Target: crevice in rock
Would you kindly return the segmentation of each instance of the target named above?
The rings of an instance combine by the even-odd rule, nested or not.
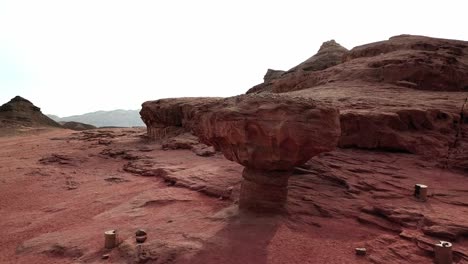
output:
[[[467,107],[468,101],[468,97],[466,97],[460,111],[460,117],[459,121],[456,125],[455,129],[456,131],[454,140],[448,147],[448,151],[444,166],[446,168],[450,167],[449,166],[452,151],[456,148],[459,143],[460,139],[463,137],[462,132],[462,128],[465,122],[465,118],[467,118],[468,118],[468,116],[466,117],[464,115],[465,108]]]

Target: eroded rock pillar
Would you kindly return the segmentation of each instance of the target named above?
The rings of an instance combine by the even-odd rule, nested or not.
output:
[[[288,180],[293,171],[270,171],[254,169],[246,167],[243,171],[243,180],[241,184],[239,203],[239,208],[244,211],[267,212],[280,212],[285,210],[288,192]]]

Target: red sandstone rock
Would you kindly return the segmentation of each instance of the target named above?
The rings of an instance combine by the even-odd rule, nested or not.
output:
[[[467,156],[463,146],[468,144],[468,139],[464,132],[466,124],[463,120],[461,110],[468,95],[468,42],[415,36],[403,35],[385,41],[359,46],[345,53],[343,62],[323,70],[305,71],[298,66],[271,81],[256,86],[247,93],[284,93],[321,100],[330,100],[340,109],[341,137],[338,146],[346,148],[352,147],[396,151],[419,154],[431,159],[438,160],[442,166],[447,166],[468,169],[468,165],[464,161]]]
[[[340,134],[338,115],[338,110],[325,103],[303,98],[269,94],[271,95],[245,95],[225,99],[203,108],[198,108],[194,131],[202,141],[222,151],[226,158],[245,166],[239,204],[239,208],[243,210],[259,212],[283,210],[287,197],[288,179],[294,167],[303,164],[313,156],[334,149]]]
[[[142,109],[140,113],[142,119],[146,125],[148,130],[148,136],[153,139],[163,139],[187,132],[190,132],[194,116],[196,113],[195,108],[208,105],[219,100],[221,98],[174,98],[172,99],[162,99],[154,101],[149,101],[142,104]]]
[[[311,71],[304,71],[299,65],[272,82],[261,84],[251,89],[248,93],[269,91],[279,93],[309,88],[333,82],[352,81],[393,84],[400,86],[423,90],[448,91],[466,91],[468,87],[468,42],[433,38],[418,36],[403,35],[391,38],[386,41],[378,42],[356,47],[344,55],[344,62],[323,70]]]
[[[198,109],[198,116],[195,131],[202,141],[222,151],[226,158],[250,168],[262,170],[290,170],[295,166],[302,164],[317,154],[335,149],[340,133],[338,115],[338,110],[328,104],[304,98],[276,95],[269,95],[245,95],[225,99],[218,102],[205,109]]]

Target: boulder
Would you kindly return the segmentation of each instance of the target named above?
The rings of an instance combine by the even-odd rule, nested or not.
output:
[[[225,157],[246,167],[262,170],[288,170],[307,161],[312,157],[320,153],[332,150],[336,147],[340,134],[339,113],[337,109],[328,104],[310,99],[280,95],[267,94],[263,95],[245,95],[224,99],[206,109],[199,109],[195,134],[199,136],[201,141],[222,151]]]

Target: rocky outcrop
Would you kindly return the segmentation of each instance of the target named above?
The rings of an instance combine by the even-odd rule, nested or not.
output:
[[[305,163],[312,157],[320,153],[332,150],[336,147],[340,134],[339,111],[330,104],[307,98],[270,94],[244,95],[224,99],[214,98],[186,98],[158,100],[144,103],[141,113],[142,117],[148,128],[148,135],[156,139],[164,139],[170,131],[171,135],[188,132],[192,132],[199,138],[201,142],[212,146],[217,150],[221,151],[228,160],[234,161],[244,166],[243,179],[240,197],[240,208],[244,210],[263,211],[275,211],[283,209],[287,198],[287,183],[294,167]],[[181,141],[178,136],[164,142],[173,143],[164,145],[171,146],[178,142],[188,149],[197,144],[196,139],[190,139],[186,136]]]
[[[60,127],[60,124],[59,124],[48,117],[41,112],[40,108],[34,105],[29,101],[19,96],[16,96],[7,103],[0,106],[0,123],[2,126],[13,127],[23,126],[28,127],[39,127],[43,126],[54,127]]]
[[[345,148],[357,148],[404,152],[422,155],[428,158],[438,160],[440,165],[468,169],[464,159],[466,155],[462,147],[468,143],[464,130],[463,119],[460,112],[468,95],[468,42],[407,35],[401,35],[388,40],[357,47],[343,54],[343,62],[323,70],[305,71],[300,67],[303,63],[269,82],[265,82],[250,89],[247,93],[285,93],[291,95],[331,101],[340,109],[341,135],[339,146]]]
[[[330,40],[323,43],[317,53],[305,61],[293,68],[287,72],[293,72],[298,70],[307,71],[320,71],[342,63],[345,57],[348,52],[349,51],[334,40]]]
[[[287,71],[284,71],[268,69],[267,73],[265,74],[263,83],[251,88],[247,93],[255,93],[267,91],[284,92],[279,86],[275,84],[277,80],[281,85],[283,79],[290,80],[295,80],[303,76],[309,76],[311,72],[319,72],[336,65],[341,64],[344,60],[348,50],[333,40],[331,40],[323,43],[317,53],[303,62]]]
[[[222,98],[174,98],[170,99],[162,99],[154,101],[149,101],[142,104],[142,110],[139,112],[143,121],[147,126],[148,136],[153,139],[163,139],[181,134],[186,132],[190,132],[192,129],[194,119],[197,113],[197,108],[202,107],[208,107],[212,104],[220,100]]]
[[[433,38],[418,36],[403,35],[391,38],[389,40],[356,47],[343,55],[343,63],[338,63],[333,67],[324,68],[313,66],[314,71],[305,71],[303,66],[316,61],[311,60],[315,56],[319,57],[320,52],[292,69],[273,82],[266,82],[250,89],[247,93],[270,92],[281,93],[305,89],[334,82],[356,82],[356,81],[386,84],[392,84],[397,86],[423,90],[444,91],[468,91],[468,42]]]
[[[264,76],[264,82],[269,82],[273,80],[282,77],[280,76],[286,72],[284,71],[278,70],[268,69],[266,74]]]

